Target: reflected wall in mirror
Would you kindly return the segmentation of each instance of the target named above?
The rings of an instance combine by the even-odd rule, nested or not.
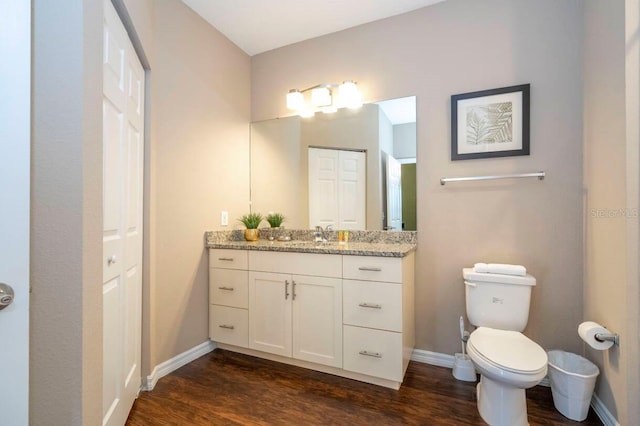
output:
[[[415,96],[362,105],[358,110],[341,109],[332,114],[318,113],[309,119],[295,116],[251,123],[251,199],[252,211],[263,213],[278,212],[285,214],[285,226],[294,229],[306,229],[333,224],[335,229],[400,230],[416,230],[416,99]],[[363,199],[365,222],[351,220],[359,202]],[[364,163],[365,191],[355,177]],[[310,210],[309,205],[323,205],[322,211]],[[326,154],[317,161],[315,151]],[[362,157],[339,153],[365,153]],[[365,158],[356,162],[355,157]]]

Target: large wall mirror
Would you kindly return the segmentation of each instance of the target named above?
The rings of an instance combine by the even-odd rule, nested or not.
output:
[[[331,114],[319,113],[309,119],[294,116],[251,123],[251,199],[252,211],[261,213],[278,212],[285,214],[285,226],[294,229],[305,229],[332,224],[334,229],[401,230],[416,230],[416,98],[412,96],[363,105],[357,110],[341,109]]]

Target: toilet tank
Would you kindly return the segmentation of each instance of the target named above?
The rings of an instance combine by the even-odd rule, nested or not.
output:
[[[469,322],[476,327],[480,326],[522,332],[527,325],[529,313],[531,290],[536,283],[536,279],[532,275],[518,276],[474,272],[474,268],[463,268],[463,274],[465,289],[466,311]]]

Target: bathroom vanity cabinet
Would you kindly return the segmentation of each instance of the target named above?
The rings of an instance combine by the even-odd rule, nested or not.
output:
[[[209,251],[209,297],[210,301],[209,314],[209,336],[212,341],[248,348],[248,330],[249,326],[248,301],[249,284],[248,255],[247,251],[218,249]]]
[[[397,389],[401,383],[414,347],[414,252],[404,253],[404,257],[391,257],[228,249],[209,249],[210,270],[210,338],[222,348]]]

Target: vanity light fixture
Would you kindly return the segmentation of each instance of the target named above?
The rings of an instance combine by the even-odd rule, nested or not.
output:
[[[304,105],[304,95],[300,91],[296,89],[291,89],[286,97],[287,105],[287,109],[297,110],[302,109]]]
[[[325,113],[330,113],[335,112],[339,108],[345,107],[354,109],[362,106],[362,98],[355,81],[347,80],[340,84],[319,84],[303,90],[296,89],[292,89],[287,93],[286,100],[287,108],[298,112],[301,117],[312,117],[318,109]],[[311,91],[310,103],[306,105],[304,93]],[[337,88],[337,97],[331,90]]]
[[[318,107],[324,107],[328,106],[332,104],[332,95],[331,91],[327,85],[322,85],[312,89],[311,92],[311,102],[313,106]]]

